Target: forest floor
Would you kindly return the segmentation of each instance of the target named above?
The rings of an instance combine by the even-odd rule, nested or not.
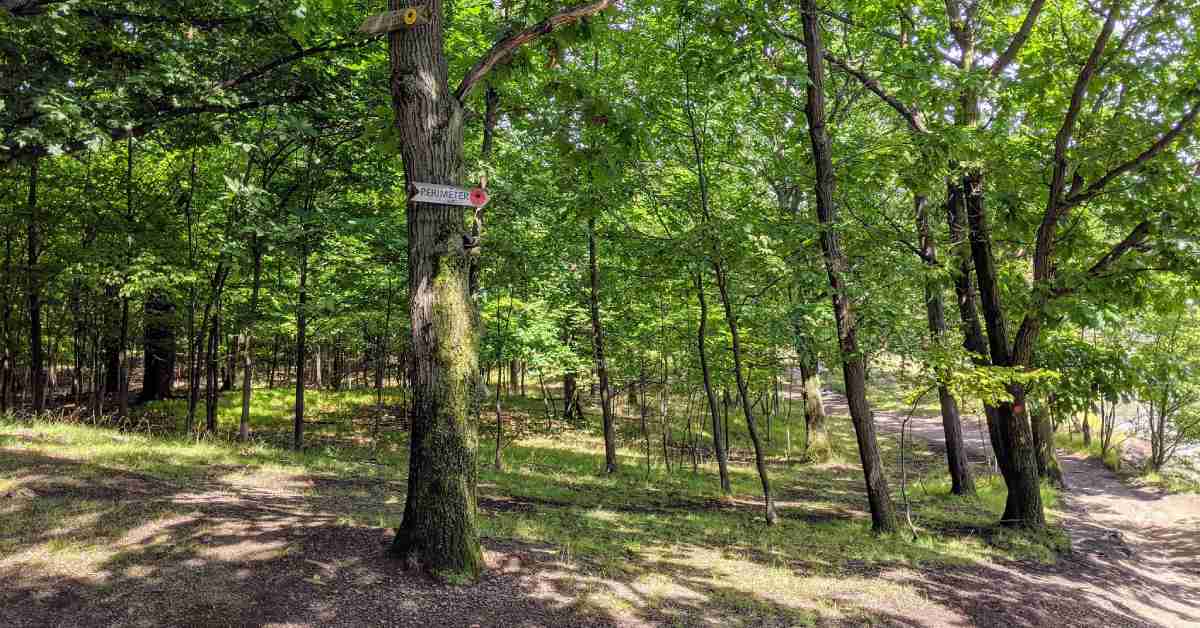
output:
[[[1073,490],[1060,502],[1053,491],[1043,492],[1053,513],[1071,535],[1071,553],[1056,535],[1028,536],[993,527],[1003,502],[1003,484],[978,464],[980,497],[968,500],[948,495],[940,452],[940,422],[920,416],[911,424],[917,439],[906,453],[906,489],[919,537],[871,535],[849,421],[835,397],[830,425],[841,458],[826,464],[798,464],[788,452],[801,446],[774,433],[771,473],[783,522],[769,530],[761,524],[761,499],[747,449],[734,450],[734,499],[718,499],[712,464],[700,461],[698,474],[683,452],[665,469],[657,440],[651,439],[649,465],[634,417],[624,417],[620,475],[600,476],[600,442],[594,430],[554,426],[542,435],[525,420],[540,409],[540,400],[506,399],[506,431],[522,435],[504,447],[504,470],[481,463],[479,510],[488,571],[476,585],[446,586],[402,569],[384,551],[402,512],[406,444],[389,415],[373,416],[370,393],[313,393],[309,447],[303,455],[285,451],[289,390],[256,391],[254,444],[191,440],[59,422],[0,422],[0,626],[212,625],[297,626],[349,625],[446,626],[861,626],[1103,626],[1188,625],[1197,622],[1195,499],[1166,500],[1179,517],[1136,522],[1130,515],[1168,508],[1083,461],[1063,460]],[[899,504],[898,413],[878,412],[884,461]],[[220,424],[227,433],[236,425],[236,401],[224,400]],[[146,425],[177,410],[165,407],[149,410]],[[489,417],[483,416],[481,440],[488,443]],[[379,420],[386,438],[369,438]],[[480,461],[491,461],[492,450],[484,446]]]
[[[1158,488],[1131,486],[1096,458],[1060,450],[1059,454],[1068,489],[1061,494],[1060,523],[1071,539],[1071,552],[1047,568],[1016,570],[997,580],[978,580],[958,590],[964,598],[949,605],[963,610],[1001,604],[1016,589],[1030,625],[1137,625],[1192,626],[1200,624],[1200,495],[1172,494]],[[940,447],[945,441],[940,416],[918,415],[908,420],[909,435]],[[986,428],[971,425],[967,419],[964,438],[970,458],[986,466]],[[880,412],[875,416],[881,433],[898,433],[905,417],[892,412]]]

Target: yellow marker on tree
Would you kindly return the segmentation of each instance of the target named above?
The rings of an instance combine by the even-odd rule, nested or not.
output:
[[[424,6],[406,7],[401,10],[392,11],[368,17],[359,28],[359,32],[366,34],[377,34],[389,32],[420,25],[429,24],[430,16],[428,8]]]

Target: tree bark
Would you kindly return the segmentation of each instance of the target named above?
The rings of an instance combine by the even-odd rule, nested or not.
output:
[[[823,396],[819,377],[817,356],[812,347],[812,340],[806,336],[801,336],[798,359],[799,370],[801,374],[802,396],[804,407],[806,432],[805,455],[808,460],[815,462],[825,462],[832,458],[832,445],[826,426],[826,416],[823,403]]]
[[[305,391],[306,334],[307,330],[307,283],[309,248],[308,234],[304,233],[301,237],[301,248],[299,258],[299,290],[297,312],[296,360],[296,378],[293,433],[293,450],[300,451],[303,447]]]
[[[391,552],[446,578],[474,580],[483,566],[476,521],[476,507],[479,383],[477,313],[469,293],[470,251],[464,247],[464,214],[460,207],[411,201],[417,182],[456,185],[463,183],[463,108],[449,88],[447,62],[444,52],[442,1],[432,0],[426,5],[431,16],[429,25],[392,32],[389,37],[392,99],[409,200],[407,205],[409,286],[413,363],[410,456],[407,495],[402,523],[392,544]],[[402,9],[401,0],[389,0],[389,9]]]
[[[615,429],[613,417],[611,391],[608,380],[608,373],[605,355],[603,330],[600,316],[599,297],[598,263],[596,249],[595,218],[591,216],[588,220],[588,231],[590,294],[589,300],[593,337],[594,358],[599,382],[605,447],[605,473],[613,473],[617,471],[617,461],[615,443]]]
[[[1005,511],[1001,521],[1006,524],[1023,527],[1042,527],[1045,523],[1031,428],[1024,411],[1025,393],[1020,384],[1009,384],[1008,389],[1014,401],[1002,403],[996,408],[995,432],[997,444],[997,459],[1008,489]],[[964,185],[972,255],[976,273],[987,332],[992,365],[1013,366],[1009,349],[1006,322],[1000,299],[999,286],[985,208],[982,200],[983,186],[982,176],[976,172],[967,175]]]
[[[33,158],[30,163],[30,170],[28,192],[28,219],[27,242],[28,264],[28,309],[30,324],[30,364],[32,403],[35,414],[39,414],[45,410],[45,379],[43,359],[43,345],[41,315],[41,280],[38,266],[40,255],[40,217],[37,197],[39,178],[39,158]]]
[[[872,516],[872,528],[878,532],[891,532],[897,529],[895,513],[881,464],[872,412],[866,397],[866,366],[857,342],[857,328],[845,281],[847,262],[841,249],[835,226],[836,220],[833,193],[835,181],[825,120],[824,69],[823,63],[824,51],[815,0],[802,0],[805,47],[809,79],[806,89],[806,113],[816,169],[815,188],[817,221],[822,227],[821,242],[831,290],[832,304],[838,331],[847,399],[856,434]]]
[[[727,497],[732,495],[732,491],[728,469],[728,457],[725,436],[722,426],[721,416],[718,409],[716,396],[712,386],[706,346],[708,310],[703,283],[703,273],[698,273],[695,278],[695,282],[700,308],[700,312],[697,336],[698,352],[702,375],[703,384],[712,422],[714,452],[718,462],[719,476],[722,494]]]
[[[975,484],[971,473],[963,439],[961,420],[957,402],[943,383],[938,384],[938,393],[942,419],[948,468],[952,483],[951,493],[957,495],[975,495]],[[927,278],[924,286],[927,320],[932,342],[937,346],[945,342],[946,327],[942,291],[936,280]],[[921,194],[914,197],[915,216],[921,259],[931,270],[938,267],[935,242],[931,230],[928,215],[928,199]]]
[[[166,399],[171,395],[176,360],[175,305],[164,291],[152,291],[146,298],[143,305],[143,384],[138,402],[143,402]]]
[[[756,467],[764,493],[765,518],[768,525],[774,525],[778,520],[771,492],[765,457],[748,393],[748,387],[742,364],[742,355],[737,321],[728,292],[726,277],[722,265],[714,259],[713,264],[719,292],[726,316],[726,321],[730,331],[734,364],[734,372],[743,411],[746,419],[750,437],[754,448]]]

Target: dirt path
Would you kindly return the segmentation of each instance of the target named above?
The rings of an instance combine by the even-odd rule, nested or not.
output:
[[[1033,603],[1046,602],[1045,625],[1071,625],[1087,623],[1071,612],[1085,606],[1105,611],[1109,625],[1200,626],[1200,497],[1193,495],[1166,495],[1154,490],[1130,487],[1097,461],[1059,452],[1068,487],[1060,504],[1059,519],[1071,538],[1072,555],[1049,570],[1033,572],[1010,565],[1012,582],[976,582],[979,588],[972,597],[969,590],[963,593],[976,599],[999,595],[991,590],[996,587],[1028,586],[1024,598]],[[945,444],[940,417],[914,416],[909,423],[909,436],[922,439],[941,449]],[[965,441],[971,461],[984,462],[987,458],[986,433],[973,417],[964,419]],[[880,411],[875,413],[878,430],[885,437],[898,437],[904,415]],[[1074,598],[1056,610],[1054,600],[1037,600],[1043,592],[1072,592]],[[830,394],[830,408],[835,413],[845,413],[844,398]],[[1028,625],[1042,625],[1039,615],[1027,616]],[[965,609],[977,621],[982,618]]]

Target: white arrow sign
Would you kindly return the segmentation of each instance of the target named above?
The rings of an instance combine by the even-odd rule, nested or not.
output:
[[[415,182],[414,186],[418,192],[410,199],[415,202],[420,202],[473,207],[482,207],[488,202],[489,198],[486,190],[478,187],[469,189],[461,187],[429,183]]]

